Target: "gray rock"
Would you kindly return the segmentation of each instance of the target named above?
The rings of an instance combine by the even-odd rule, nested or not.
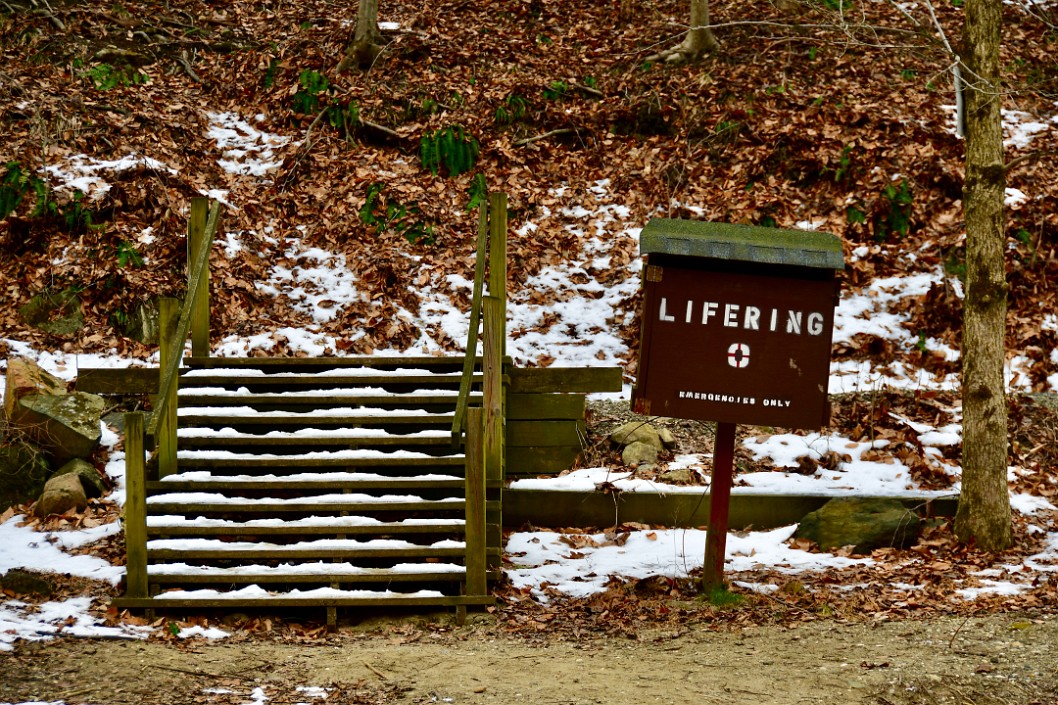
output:
[[[59,396],[37,394],[24,397],[20,400],[22,423],[28,436],[40,445],[46,453],[60,463],[79,457],[87,457],[98,446],[101,436],[100,419],[106,404],[101,397],[83,392],[75,392]]]
[[[52,471],[40,448],[26,442],[16,441],[0,447],[0,509],[13,505],[31,501],[39,495]]]
[[[635,441],[625,446],[622,452],[622,461],[626,466],[635,467],[645,464],[654,464],[657,460],[659,449],[653,445],[639,441]]]
[[[825,551],[852,545],[856,553],[866,554],[877,548],[888,547],[904,547],[916,541],[922,526],[921,519],[896,499],[835,498],[804,518],[795,533],[795,537],[811,540]]]
[[[663,427],[658,430],[659,438],[665,449],[672,449],[676,447],[677,443],[676,438],[668,428]]]
[[[23,358],[9,358],[7,362],[7,369],[5,375],[4,408],[5,416],[12,424],[20,423],[18,405],[18,400],[33,394],[66,395],[66,383],[38,366],[36,362]]]
[[[92,464],[82,458],[76,458],[66,463],[56,472],[55,476],[66,474],[75,474],[80,478],[87,498],[101,497],[108,489],[106,481]]]
[[[679,468],[666,470],[662,472],[659,478],[662,482],[678,485],[690,485],[696,483],[697,477],[691,469],[687,468]]]
[[[0,588],[19,596],[35,595],[47,598],[52,596],[55,589],[52,583],[37,573],[18,568],[13,568],[0,577]]]
[[[62,514],[71,509],[84,510],[87,506],[87,499],[80,477],[75,474],[56,475],[48,480],[41,495],[34,508],[34,513],[39,517],[44,517],[54,514]]]
[[[638,421],[624,424],[612,433],[610,437],[611,441],[620,446],[627,446],[637,443],[646,443],[659,451],[665,448],[657,430],[647,423]]]

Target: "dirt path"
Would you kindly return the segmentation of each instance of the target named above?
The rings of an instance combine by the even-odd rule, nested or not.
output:
[[[0,702],[51,701],[105,705],[124,703],[423,703],[438,702],[517,705],[625,703],[713,703],[757,705],[811,703],[906,705],[913,703],[1058,704],[1058,616],[994,615],[975,619],[952,618],[871,625],[816,622],[793,629],[771,626],[724,633],[693,627],[680,634],[647,632],[639,639],[592,639],[574,643],[543,640],[533,643],[500,635],[488,621],[450,631],[392,630],[385,635],[348,633],[313,643],[297,645],[255,640],[234,644],[172,644],[156,642],[70,641],[23,645],[13,653],[0,654]],[[310,686],[333,688],[326,699],[313,696]]]

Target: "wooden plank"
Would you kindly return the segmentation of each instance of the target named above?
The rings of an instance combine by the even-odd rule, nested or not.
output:
[[[170,480],[146,483],[148,491],[155,494],[163,492],[205,492],[266,490],[279,491],[285,490],[328,491],[396,490],[402,493],[417,490],[462,490],[464,486],[464,479],[438,480],[424,480],[413,477],[397,477],[360,480],[288,480],[281,479],[259,480],[231,480],[220,478],[215,478],[208,481],[184,480]]]
[[[602,492],[560,492],[507,488],[504,497],[504,519],[508,528],[516,528],[527,523],[543,526],[609,527],[616,523],[635,522],[681,528],[704,526],[708,521],[710,497],[706,487],[699,492],[628,492],[615,494]],[[798,523],[806,514],[819,508],[834,497],[829,495],[763,495],[734,493],[730,498],[729,513],[729,528],[733,530],[748,529],[768,529]],[[915,497],[900,497],[901,501],[909,508],[931,516],[954,516],[957,506],[957,496],[931,497],[923,495]]]
[[[489,217],[490,239],[489,264],[489,295],[499,299],[499,319],[503,323],[498,325],[500,335],[499,354],[501,358],[506,355],[506,329],[507,285],[508,281],[507,268],[508,197],[506,193],[499,192],[489,194]]]
[[[152,598],[117,598],[111,603],[122,609],[195,609],[216,608],[229,610],[236,607],[247,609],[264,609],[323,606],[350,607],[376,607],[409,606],[421,607],[471,605],[493,605],[496,599],[490,595],[480,596],[459,595],[434,597],[401,597],[395,596],[377,597],[288,597],[279,595],[267,597],[226,599],[220,598],[197,599],[191,598],[168,597],[164,593]]]
[[[182,388],[229,386],[251,389],[255,387],[305,388],[372,387],[407,386],[411,387],[441,389],[457,385],[460,381],[460,376],[456,373],[443,372],[418,374],[398,374],[384,370],[369,374],[341,375],[332,374],[308,375],[280,372],[264,375],[235,375],[219,373],[215,375],[207,374],[183,375],[181,381]],[[481,382],[481,375],[476,373],[471,380],[475,382]]]
[[[157,394],[159,383],[159,370],[155,368],[134,367],[124,368],[90,368],[80,367],[74,386],[79,391],[100,395],[142,395]]]
[[[147,556],[146,543],[147,539],[146,516],[144,422],[144,413],[125,413],[126,493],[124,531],[125,535],[127,576],[126,583],[126,596],[136,598],[148,596]]]
[[[586,424],[581,421],[538,421],[512,420],[507,423],[507,432],[506,437],[508,445],[515,446],[578,446],[586,441]]]
[[[315,395],[294,396],[262,393],[245,395],[219,395],[196,393],[191,389],[179,396],[180,406],[249,406],[299,409],[338,405],[345,406],[371,406],[385,408],[397,406],[409,408],[420,408],[437,407],[450,410],[456,401],[456,393],[424,394],[399,394]],[[480,394],[471,394],[471,400],[480,399]]]
[[[363,437],[359,436],[335,437],[226,437],[222,436],[208,437],[180,436],[181,448],[188,450],[221,447],[227,450],[262,448],[304,447],[309,448],[342,448],[346,449],[376,447],[415,447],[419,448],[432,446],[448,448],[450,443],[448,436],[436,437],[411,437],[395,435],[396,436]]]
[[[400,468],[413,468],[417,469],[462,467],[464,460],[462,454],[452,456],[431,456],[420,458],[371,458],[308,458],[288,457],[243,459],[227,458],[181,459],[181,468],[210,469],[230,469],[241,470],[240,474],[249,474],[256,470],[265,471],[285,470],[292,472],[311,471],[323,468],[330,469],[381,468],[393,469]]]
[[[337,583],[344,584],[390,582],[428,582],[463,581],[465,577],[464,571],[450,571],[430,572],[429,564],[425,564],[422,572],[395,571],[386,569],[367,569],[362,572],[309,574],[294,572],[286,572],[278,568],[268,572],[254,573],[237,572],[211,575],[207,574],[187,575],[152,571],[150,576],[152,584],[274,584]]]
[[[335,501],[324,504],[319,502],[300,502],[295,499],[282,502],[243,502],[231,501],[223,503],[177,501],[158,501],[149,503],[148,507],[153,513],[166,514],[186,514],[195,512],[208,513],[229,513],[233,512],[252,513],[326,513],[347,512],[358,515],[370,512],[464,512],[464,501],[432,501],[428,500],[416,501],[394,502]]]
[[[209,304],[209,289],[210,277],[207,269],[206,275],[198,278],[196,288],[192,290],[189,284],[188,295],[190,297],[192,354],[196,356],[209,356],[210,317]],[[187,248],[188,276],[190,281],[192,273],[190,266],[198,260],[199,251],[212,242],[219,227],[219,213],[213,224],[214,232],[206,238],[206,224],[210,201],[208,197],[193,197],[191,201],[191,210],[188,223]]]
[[[581,445],[572,446],[560,446],[526,447],[509,445],[507,449],[507,474],[509,478],[558,473],[570,468],[578,459],[582,451]]]
[[[348,368],[397,369],[419,368],[424,369],[438,368],[450,372],[460,372],[463,361],[463,355],[412,356],[370,355],[371,356],[315,357],[248,357],[244,358],[232,357],[225,358],[192,356],[184,359],[185,367],[196,369],[241,368],[294,372],[315,372],[327,370]]]
[[[511,393],[537,393],[550,392],[573,393],[616,392],[622,391],[622,369],[618,367],[593,367],[587,368],[575,367],[550,367],[546,368],[510,368],[508,372]]]
[[[487,593],[486,534],[485,481],[484,414],[480,407],[467,408],[465,494],[466,595],[482,595]]]
[[[503,479],[503,470],[504,422],[502,368],[502,349],[505,332],[505,322],[503,318],[503,303],[499,297],[487,296],[484,303],[484,330],[485,334],[483,346],[484,355],[483,410],[485,477],[489,479]]]
[[[314,560],[335,558],[352,560],[363,559],[398,559],[463,558],[464,548],[435,548],[425,547],[381,549],[347,548],[330,547],[315,549],[308,548],[288,549],[265,548],[236,550],[214,549],[189,549],[185,550],[165,549],[152,549],[148,547],[148,558],[152,561],[215,560]]]
[[[464,527],[462,522],[458,524],[435,523],[431,524],[404,524],[397,522],[382,522],[382,523],[357,526],[337,524],[300,525],[287,523],[269,527],[264,527],[257,525],[236,523],[223,525],[197,526],[190,524],[169,525],[151,524],[146,528],[150,537],[222,536],[327,536],[344,535],[348,536],[385,535],[443,534],[458,535],[463,533]]]
[[[586,398],[584,394],[538,393],[509,393],[506,400],[507,419],[555,420],[568,419],[582,420],[585,418]]]
[[[233,427],[237,429],[241,427],[263,426],[270,430],[283,430],[286,426],[319,428],[327,426],[336,426],[348,428],[371,426],[403,426],[407,425],[447,427],[453,415],[448,413],[390,416],[376,415],[340,416],[307,415],[301,414],[294,416],[250,416],[209,414],[205,415],[184,413],[179,415],[180,427],[200,426],[205,427],[214,426]]]

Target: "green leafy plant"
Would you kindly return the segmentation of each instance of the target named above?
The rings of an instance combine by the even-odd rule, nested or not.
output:
[[[545,88],[543,92],[545,97],[549,100],[560,100],[568,96],[569,91],[569,87],[564,81],[556,80],[551,82],[548,88]]]
[[[83,233],[89,230],[101,230],[106,225],[93,223],[93,211],[84,205],[84,194],[77,190],[73,196],[71,202],[61,209],[59,214],[67,231],[71,233]]]
[[[846,145],[843,149],[839,161],[839,165],[834,171],[834,182],[839,183],[849,175],[851,166],[851,159],[852,145]]]
[[[119,267],[139,267],[143,266],[144,262],[143,258],[137,250],[134,245],[122,239],[118,244],[116,248],[116,256]]]
[[[395,199],[389,199],[384,195],[385,185],[379,181],[369,185],[365,202],[358,213],[363,224],[375,228],[378,233],[392,231],[402,236],[410,243],[434,244],[434,224],[423,215],[418,203],[403,204]]]
[[[880,195],[875,222],[875,238],[881,240],[894,233],[899,237],[905,237],[910,229],[912,213],[913,197],[908,179],[902,179],[899,184],[891,183],[887,184]]]
[[[24,170],[18,162],[11,161],[6,164],[4,175],[0,180],[0,221],[18,208],[25,194],[33,190],[30,181],[33,177]]]
[[[273,56],[270,60],[262,81],[264,89],[270,89],[274,86],[275,78],[278,73],[281,63],[279,59]]]
[[[448,127],[422,137],[420,141],[420,158],[423,166],[436,176],[442,167],[453,177],[471,170],[475,163],[480,147],[476,139],[467,135],[460,125]]]
[[[326,116],[328,124],[340,131],[347,142],[352,140],[354,131],[359,124],[359,108],[355,101],[351,101],[347,104],[335,103],[329,105],[326,109]]]
[[[150,80],[148,75],[135,69],[116,67],[107,63],[101,63],[90,68],[86,74],[96,89],[102,91],[108,91],[119,86],[129,86],[145,84]]]
[[[523,118],[528,112],[529,104],[527,100],[518,94],[511,94],[505,99],[504,103],[497,107],[494,116],[496,124],[509,125]]]
[[[846,210],[846,219],[849,224],[865,224],[867,221],[867,215],[865,211],[854,205],[850,205]]]
[[[301,88],[292,97],[293,108],[296,113],[311,114],[318,112],[320,105],[320,94],[329,90],[330,86],[328,79],[323,75],[314,70],[305,70],[300,73],[298,81]]]
[[[474,177],[469,187],[468,191],[469,199],[467,207],[468,212],[476,209],[485,202],[488,196],[488,187],[484,175],[479,172]]]
[[[901,70],[900,74],[902,79],[910,81],[914,79],[917,73],[912,69],[908,69],[906,68]]]

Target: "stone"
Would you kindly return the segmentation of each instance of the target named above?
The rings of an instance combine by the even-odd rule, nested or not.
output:
[[[882,547],[907,547],[917,539],[922,527],[921,519],[896,499],[835,498],[829,501],[819,509],[805,516],[794,533],[794,537],[812,540],[824,551],[851,545],[856,553],[865,554]]]
[[[34,508],[35,516],[44,517],[54,514],[62,514],[72,509],[82,512],[87,506],[87,499],[81,479],[77,474],[57,475],[48,480]]]
[[[674,435],[668,428],[663,427],[658,430],[659,438],[665,449],[672,449],[676,447],[677,441]]]
[[[669,469],[662,472],[659,478],[662,482],[677,485],[689,485],[697,483],[697,477],[691,469],[687,468],[678,468],[676,469]]]
[[[27,435],[44,449],[45,453],[60,464],[74,458],[89,456],[98,445],[101,437],[100,419],[106,404],[101,397],[83,392],[74,392],[59,396],[40,394],[30,395],[20,400],[22,424]]]
[[[611,441],[621,446],[628,446],[635,443],[646,443],[659,451],[665,448],[657,430],[648,423],[640,421],[626,423],[613,432],[610,437]]]
[[[15,441],[0,447],[0,509],[13,505],[31,501],[38,497],[51,473],[51,469],[41,449],[32,444],[22,441]]]
[[[106,481],[93,465],[86,460],[79,458],[75,458],[62,466],[54,475],[75,474],[80,478],[87,498],[94,498],[102,496],[108,489]]]
[[[4,406],[5,418],[14,423],[19,423],[17,404],[20,399],[33,394],[63,395],[67,393],[66,383],[38,366],[36,362],[23,358],[9,358],[7,362],[7,366],[4,393]]]
[[[80,298],[76,289],[69,288],[58,292],[44,292],[33,297],[17,310],[28,324],[53,335],[68,336],[78,333],[84,326],[85,321]]]
[[[37,573],[19,568],[12,568],[0,577],[0,588],[17,596],[28,596],[33,595],[47,598],[51,597],[55,589],[52,583]]]
[[[622,452],[622,461],[626,466],[635,467],[645,464],[652,464],[656,462],[658,457],[659,449],[653,445],[639,441],[635,441],[625,446]]]

